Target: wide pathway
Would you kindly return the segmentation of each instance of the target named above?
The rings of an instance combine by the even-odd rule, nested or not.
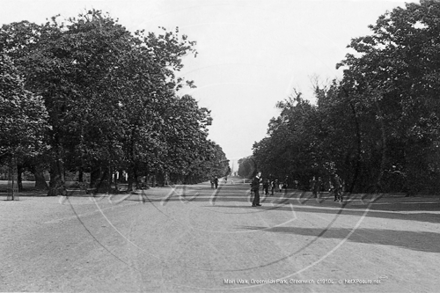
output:
[[[263,197],[261,207],[251,207],[249,189],[249,184],[229,181],[213,191],[207,183],[203,184],[170,188],[153,188],[136,194],[111,196],[99,195],[94,198],[75,195],[68,198],[54,197],[20,197],[19,201],[7,201],[0,196],[0,291],[113,292],[438,292],[440,285],[440,203],[438,198],[366,197],[359,195],[348,199],[345,204],[336,203],[325,194],[319,199],[311,198],[310,194],[290,191],[285,195],[278,192],[273,196]]]

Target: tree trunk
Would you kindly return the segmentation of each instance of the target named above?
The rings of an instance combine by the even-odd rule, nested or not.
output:
[[[79,182],[83,182],[84,181],[83,178],[84,177],[83,174],[83,170],[81,167],[78,172],[78,180]]]
[[[104,166],[102,167],[101,168],[101,179],[97,190],[101,192],[106,192],[106,193],[110,192],[111,182],[110,176],[111,176],[109,168],[110,167]]]
[[[119,189],[118,187],[118,183],[117,172],[115,172],[113,173],[113,177],[115,190],[117,193]]]
[[[350,193],[352,193],[356,185],[357,179],[359,175],[361,164],[361,136],[360,127],[356,110],[353,104],[349,103],[353,113],[355,125],[357,150],[356,157],[356,163],[353,178],[348,191]]]
[[[91,171],[90,174],[90,187],[93,188],[97,188],[98,185],[100,180],[101,175],[101,171],[100,168],[95,166]]]
[[[124,171],[123,169],[119,169],[118,174],[118,182],[121,183],[127,183],[126,179],[124,175]]]
[[[91,170],[91,187],[96,189],[96,192],[109,192],[110,190],[110,182],[109,178],[110,174],[109,169],[108,167],[98,166],[97,166]]]
[[[133,183],[135,183],[134,176],[135,178],[134,169],[131,165],[128,170],[128,184],[127,191],[129,191],[129,192],[133,191]]]
[[[35,179],[35,189],[42,190],[46,190],[48,189],[48,185],[45,179],[44,175],[43,170],[40,166],[36,165],[31,170],[34,175]]]
[[[356,157],[356,163],[353,177],[348,192],[352,193],[356,186],[357,180],[359,176],[361,165],[361,152],[362,154],[361,145],[361,137],[360,124],[358,119],[358,115],[356,111],[356,109],[353,103],[349,102],[349,104],[352,110],[355,125],[356,139],[357,148]],[[343,87],[342,88],[347,99],[348,101],[349,99],[349,95],[347,90]]]
[[[64,171],[64,167],[63,162],[59,159],[56,160],[56,161],[51,164],[50,175],[49,190],[47,195],[50,196],[65,195],[65,184]]]
[[[17,181],[18,191],[21,192],[23,191],[22,174],[23,172],[23,166],[21,164],[17,164]]]
[[[54,128],[55,134],[54,154],[54,158],[51,163],[50,172],[50,177],[49,188],[47,196],[51,196],[66,195],[65,178],[64,164],[63,157],[63,149],[60,142],[59,133],[57,128]]]
[[[8,165],[9,169],[8,181],[10,180],[11,183],[10,184],[11,200],[15,200],[16,193],[18,192],[18,188],[16,187],[17,181],[16,183],[15,177],[17,173],[17,168],[16,159],[14,155],[12,155],[10,159],[9,166]]]
[[[156,174],[156,185],[158,186],[162,186],[162,188],[165,184],[165,177],[163,172],[162,171],[158,171]]]
[[[382,179],[383,177],[385,167],[386,159],[386,142],[387,144],[386,138],[385,125],[383,120],[384,118],[382,114],[382,112],[378,102],[376,100],[375,102],[378,112],[380,119],[379,118],[381,128],[382,152],[380,168],[375,187],[374,193],[380,192]]]

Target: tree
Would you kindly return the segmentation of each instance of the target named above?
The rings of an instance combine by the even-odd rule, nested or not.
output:
[[[315,86],[316,106],[308,104],[299,94],[277,104],[282,113],[269,122],[268,136],[253,146],[255,160],[262,171],[279,177],[287,174],[299,178],[305,187],[311,175],[324,176],[330,172],[336,172],[343,177],[350,192],[406,191],[410,195],[419,192],[439,192],[440,185],[437,179],[440,174],[440,165],[438,159],[440,155],[439,141],[440,127],[440,101],[437,96],[440,89],[439,64],[440,4],[436,1],[423,1],[419,4],[406,4],[406,8],[397,8],[380,16],[375,25],[370,25],[373,34],[353,39],[349,46],[355,52],[348,55],[338,66],[345,67],[342,81],[323,86]]]
[[[239,167],[238,170],[238,176],[245,178],[251,178],[258,172],[257,167],[255,163],[255,161],[252,156],[247,156],[249,157],[242,158],[238,160]]]
[[[23,79],[10,58],[4,54],[0,54],[0,127],[1,131],[0,140],[0,158],[13,161],[15,165],[17,161],[23,161],[25,157],[29,158],[34,157],[41,153],[45,147],[43,136],[47,126],[47,113],[41,98],[24,89],[24,84]],[[19,185],[21,184],[19,175]]]
[[[48,146],[47,156],[50,166],[51,177],[49,195],[54,195],[64,192],[65,170],[91,173],[91,185],[96,188],[109,191],[113,170],[127,170],[129,177],[129,185],[137,184],[137,177],[154,173],[177,173],[184,177],[199,175],[196,165],[209,165],[216,149],[207,138],[207,127],[212,120],[207,109],[199,108],[195,100],[189,96],[179,97],[176,92],[185,85],[192,87],[193,83],[175,75],[183,67],[182,58],[190,53],[196,55],[193,42],[184,35],[180,36],[178,28],[172,32],[164,29],[162,34],[136,32],[132,34],[108,15],[96,10],[92,10],[60,22],[57,15],[41,26],[26,21],[3,26],[0,32],[0,50],[9,56],[24,77],[24,87],[36,95],[42,97],[48,113],[49,128],[44,139]]]
[[[439,166],[433,160],[438,154],[439,121],[440,105],[437,95],[440,88],[439,75],[439,19],[440,3],[433,1],[424,1],[420,4],[406,4],[406,8],[397,8],[379,17],[375,25],[371,25],[372,35],[353,39],[349,47],[355,50],[357,54],[348,54],[346,58],[340,65],[345,66],[344,75],[345,84],[349,85],[350,94],[362,97],[364,108],[370,110],[371,116],[375,112],[375,123],[381,131],[381,138],[376,140],[380,145],[380,165],[376,185],[384,187],[397,173],[402,179],[397,181],[405,184],[404,188],[410,195],[420,191],[429,192],[439,191],[435,178],[438,174]],[[397,186],[389,186],[395,190]]]
[[[283,101],[277,103],[277,107],[281,110],[280,117],[271,119],[268,130],[268,137],[253,145],[253,155],[260,171],[265,175],[285,179],[287,175],[290,181],[298,180],[302,186],[306,187],[311,176],[318,173],[323,160],[320,156],[319,148],[320,144],[315,134],[319,127],[319,122],[317,108],[302,98],[302,94],[295,91],[295,96],[289,98]]]

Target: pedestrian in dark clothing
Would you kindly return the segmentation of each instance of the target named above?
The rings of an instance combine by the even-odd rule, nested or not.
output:
[[[263,181],[263,188],[265,195],[268,195],[269,185],[269,180],[267,179]]]
[[[218,187],[218,179],[216,176],[214,179],[214,184],[216,190]]]
[[[285,182],[283,182],[282,186],[283,194],[286,195],[287,193],[287,189],[288,185],[286,180]]]
[[[252,203],[252,207],[261,206],[260,201],[259,189],[260,179],[258,176],[255,176],[252,181],[251,186],[251,191],[253,192],[254,196]]]
[[[315,198],[317,198],[321,188],[322,182],[321,177],[318,177],[317,181],[315,177],[313,177],[311,184],[312,192]]]
[[[331,178],[331,182],[333,187],[334,197],[334,201],[341,201],[342,203],[342,183],[340,177],[335,173]]]
[[[275,187],[276,189],[276,184],[275,180],[272,180],[271,183],[271,195],[274,195]]]

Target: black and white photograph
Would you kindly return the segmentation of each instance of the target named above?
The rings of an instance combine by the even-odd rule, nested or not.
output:
[[[324,292],[440,292],[440,0],[0,0],[0,292]]]

